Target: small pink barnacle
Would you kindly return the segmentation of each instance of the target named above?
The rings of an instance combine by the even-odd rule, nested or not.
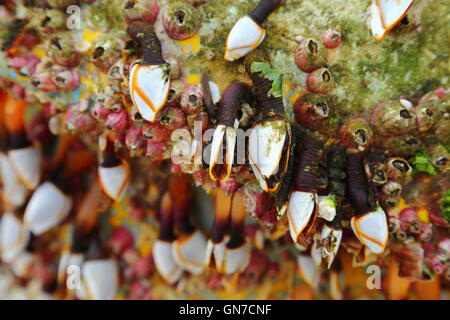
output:
[[[42,71],[40,72],[34,72],[32,76],[31,83],[31,85],[37,89],[47,93],[54,93],[58,91],[58,88],[52,79],[51,73],[47,71]]]
[[[333,29],[329,30],[328,30],[322,34],[322,41],[324,45],[327,49],[333,49],[338,48],[341,42],[341,35],[339,31]]]
[[[410,232],[415,233],[419,233],[420,229],[420,224],[419,226],[420,221],[416,211],[412,208],[405,208],[400,212],[399,216],[401,223],[403,229]]]
[[[298,45],[294,52],[294,59],[295,63],[302,71],[307,72],[311,72],[318,68],[322,67],[327,64],[327,59],[325,51],[322,45],[316,41],[312,39],[304,39]]]
[[[228,178],[228,179],[224,181],[220,181],[220,188],[228,195],[233,195],[236,191],[242,185],[234,179],[232,178]]]
[[[93,107],[91,113],[94,118],[98,120],[106,120],[108,116],[112,111],[106,108],[100,103],[96,103]]]
[[[327,68],[319,68],[309,73],[306,80],[306,84],[309,91],[316,93],[329,94],[334,89],[335,84],[330,72]]]
[[[190,115],[199,113],[203,108],[204,103],[203,100],[203,94],[200,87],[196,85],[187,85],[181,95],[180,104],[181,108],[185,113]]]
[[[430,223],[426,223],[421,221],[419,222],[420,230],[419,237],[421,241],[429,241],[432,239],[433,233],[433,225]]]
[[[150,24],[154,24],[158,16],[160,8],[159,9],[158,3],[154,0],[129,0],[125,2],[125,3],[123,8],[126,22],[130,23],[134,21],[143,21]]]
[[[160,120],[160,123],[166,128],[171,131],[183,127],[186,123],[186,117],[183,111],[178,107],[169,107],[164,109],[164,111]]]
[[[65,125],[68,130],[73,131],[77,130],[82,131],[87,131],[92,129],[95,125],[95,120],[89,112],[80,111],[77,104],[73,104],[73,105],[69,107],[68,111],[66,112],[65,121]]]
[[[39,63],[41,61],[39,58],[32,54],[24,54],[26,55],[12,57],[8,62],[10,67],[15,69],[19,71],[19,73],[25,76],[30,76],[35,71],[36,67]]]
[[[369,147],[372,142],[372,138],[373,134],[372,130],[366,120],[359,118],[349,119],[344,122],[339,131],[340,140],[343,145],[348,149],[356,150],[358,152],[364,152]]]
[[[109,113],[106,119],[105,124],[106,128],[107,128],[114,131],[120,131],[125,130],[128,126],[128,114],[126,110],[122,108],[118,111]]]
[[[329,118],[330,113],[330,109],[329,107],[330,101],[328,97],[324,95],[316,94],[305,94],[305,95],[298,97],[294,104],[294,109],[295,117],[298,123],[304,127],[307,128],[317,129],[325,124]]]
[[[73,70],[65,70],[58,72],[52,79],[53,81],[60,90],[70,90],[68,91],[74,90],[79,86],[80,82],[80,76],[78,72]]]
[[[163,22],[164,28],[169,37],[176,40],[184,40],[193,37],[196,33],[200,27],[201,23],[201,13],[195,7],[188,3],[179,1],[175,2],[171,3],[164,13],[163,18]]]
[[[147,143],[146,152],[146,156],[153,162],[158,163],[164,159],[164,151],[165,151],[167,147],[167,143],[165,142],[158,142],[148,141]]]
[[[170,135],[170,133],[165,127],[158,123],[150,124],[150,123],[143,126],[142,130],[142,134],[143,132],[144,137],[152,142],[162,142],[167,139]]]
[[[142,131],[142,127],[135,126],[131,126],[127,131],[125,141],[126,145],[130,150],[134,151],[142,149],[145,147],[146,141],[145,137],[143,135]]]

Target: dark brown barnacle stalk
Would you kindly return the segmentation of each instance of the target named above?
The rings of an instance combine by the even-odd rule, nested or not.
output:
[[[326,94],[330,94],[335,87],[335,83],[333,78],[330,72],[327,68],[322,67],[322,68],[317,69],[308,74],[306,81],[306,83],[308,90],[315,93]]]
[[[211,155],[210,159],[209,172],[211,179],[215,180],[225,181],[230,175],[234,160],[236,140],[237,118],[237,113],[240,109],[241,105],[248,94],[249,89],[247,85],[241,82],[235,81],[226,88],[222,95],[219,112],[219,122],[214,132],[211,147]]]
[[[172,251],[175,260],[180,267],[196,275],[201,274],[205,266],[207,247],[207,240],[203,233],[192,225],[189,219],[190,181],[187,175],[181,174],[172,174],[169,183],[169,192],[173,205],[174,218],[175,226],[178,232],[176,240],[174,240]]]
[[[402,183],[408,183],[412,178],[412,168],[408,162],[405,159],[401,158],[389,158],[386,165],[387,169],[387,175],[390,179],[401,182]]]
[[[357,238],[375,254],[379,254],[383,252],[386,246],[388,237],[388,229],[386,215],[383,210],[379,205],[374,206],[370,203],[369,196],[369,186],[363,165],[363,158],[361,154],[355,153],[348,154],[347,167],[347,196],[357,215],[352,218],[351,223],[352,228]]]
[[[200,11],[190,4],[185,2],[179,1],[174,1],[172,4],[171,2],[169,6],[165,11],[163,15],[163,22],[164,28],[169,37],[176,40],[184,40],[193,37],[197,32],[201,25],[201,20],[202,20]]]
[[[312,39],[303,39],[299,44],[295,50],[294,55],[294,60],[297,66],[303,71],[308,73],[313,71],[326,65],[327,61],[326,50],[321,43]]]
[[[255,122],[249,137],[249,146],[248,151],[249,161],[255,175],[259,182],[262,189],[266,191],[276,191],[287,170],[291,141],[291,132],[289,124],[284,120],[284,108],[281,89],[282,75],[279,73],[275,80],[269,79],[266,74],[271,68],[270,63],[261,50],[257,50],[245,59],[245,67],[252,80],[255,91],[259,114],[259,120]]]
[[[346,120],[339,130],[339,134],[340,140],[343,146],[350,150],[357,152],[365,152],[372,142],[372,137],[373,135],[372,130],[366,120],[359,118],[355,119],[350,119]]]
[[[133,65],[130,74],[129,86],[131,98],[142,116],[146,121],[154,122],[158,113],[166,103],[169,94],[170,82],[170,70],[169,66],[162,56],[161,47],[159,40],[154,32],[153,27],[142,22],[133,22],[128,27],[127,31],[131,38],[140,44],[141,52],[141,61]]]
[[[416,115],[410,104],[400,101],[386,101],[379,104],[373,111],[371,119],[371,123],[381,135],[385,136],[394,135],[400,135],[414,132],[417,128],[416,123]]]
[[[294,104],[294,110],[296,121],[301,125],[306,128],[314,129],[318,129],[322,127],[329,119],[330,115],[330,100],[326,95],[317,94],[311,93],[313,94],[306,94],[298,98]]]
[[[276,10],[284,0],[260,0],[259,4],[247,15],[239,19],[233,26],[228,35],[226,42],[226,47],[224,59],[228,61],[234,61],[244,56],[259,46],[264,39],[266,32],[261,26],[269,14]]]
[[[295,170],[294,186],[289,198],[288,213],[290,232],[293,241],[297,243],[303,231],[306,235],[310,233],[316,219],[318,212],[318,200],[317,191],[319,182],[318,177],[319,145],[315,140],[306,134],[297,147],[297,153],[298,161]]]

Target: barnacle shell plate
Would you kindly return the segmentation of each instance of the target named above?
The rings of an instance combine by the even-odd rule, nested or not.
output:
[[[113,167],[105,167],[99,166],[98,173],[102,188],[107,195],[114,200],[120,200],[124,193],[128,184],[130,174],[128,165],[124,160],[120,165]]]
[[[404,17],[412,4],[414,0],[372,0],[371,4],[370,9],[371,16],[369,21],[371,30],[374,36],[378,40],[382,40],[385,35]]]
[[[291,195],[289,200],[288,211],[288,216],[290,233],[292,238],[295,243],[298,237],[307,225],[310,219],[313,214],[317,209],[317,196],[315,193],[295,191]]]
[[[170,79],[167,64],[146,66],[138,64],[135,64],[132,68],[130,75],[130,81],[129,85],[131,92],[130,92],[133,102],[136,106],[144,119],[151,122],[155,120],[157,112],[164,106],[168,96],[170,84]]]
[[[175,283],[182,275],[183,271],[177,264],[175,260],[173,255],[172,242],[165,241],[161,240],[156,240],[153,246],[153,256],[155,263],[157,269],[160,275],[170,284]]]
[[[36,189],[27,205],[24,216],[24,223],[35,235],[39,235],[47,231],[61,222],[67,217],[72,207],[72,200],[67,196],[58,188],[52,183],[47,181],[42,184]]]
[[[224,59],[228,61],[233,61],[238,59],[244,56],[253,50],[257,48],[264,39],[266,31],[253,20],[248,15],[239,19],[235,24],[231,30],[227,38],[226,45],[226,50],[225,54]]]
[[[3,198],[5,203],[13,208],[16,208],[20,206],[24,203],[27,194],[27,190],[25,187],[20,181],[17,176],[8,158],[4,154],[0,154],[0,175],[3,182]]]
[[[3,216],[0,226],[0,247],[1,257],[3,261],[7,263],[11,263],[23,250],[27,243],[29,238],[29,233],[24,227],[20,220],[11,213],[7,211]]]
[[[375,210],[364,215],[359,217],[353,217],[351,221],[351,226],[354,232],[358,239],[374,253],[379,254],[383,252],[386,246],[388,238],[388,228],[386,216],[382,208],[379,205]]]
[[[17,174],[19,178],[24,184],[28,189],[32,190],[36,188],[39,182],[41,174],[41,157],[38,151],[34,147],[30,146],[25,148],[10,150],[8,153],[11,163]]]
[[[118,270],[116,262],[110,259],[105,260],[95,260],[87,261],[83,264],[82,271],[82,277],[87,295],[90,299],[97,300],[110,300],[114,298],[118,287]]]
[[[206,259],[207,244],[207,240],[203,233],[197,230],[195,232],[189,235],[178,238],[173,244],[173,254],[178,265],[192,273],[196,275],[202,274]]]

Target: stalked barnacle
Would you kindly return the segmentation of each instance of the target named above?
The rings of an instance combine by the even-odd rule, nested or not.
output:
[[[114,141],[114,134],[99,135],[99,144],[101,152],[101,160],[98,169],[98,174],[100,183],[103,190],[107,196],[116,201],[121,199],[124,195],[128,186],[130,175],[130,170],[127,162],[120,159],[115,150]]]
[[[383,252],[387,244],[388,236],[388,229],[386,215],[382,208],[378,204],[373,205],[370,200],[368,182],[364,170],[363,163],[363,159],[361,155],[356,153],[348,154],[347,177],[347,196],[356,214],[351,220],[351,226],[357,238],[375,254],[379,254]]]
[[[259,117],[253,126],[249,138],[248,156],[250,165],[262,189],[266,191],[276,191],[287,170],[290,151],[291,139],[291,128],[284,117],[284,108],[281,89],[282,79],[282,74],[271,69],[270,63],[262,51],[256,51],[246,58],[245,65],[247,72],[251,77],[256,94],[256,98],[258,105]]]
[[[211,230],[210,239],[208,239],[206,260],[205,262],[206,266],[213,266],[220,272],[222,268],[224,261],[225,248],[226,244],[229,239],[230,218],[232,202],[232,196],[234,195],[227,194],[219,187],[215,193],[214,202],[215,211],[214,220]]]
[[[388,32],[398,24],[406,15],[412,4],[414,0],[402,0],[398,1],[382,0],[372,0],[371,4],[369,8],[371,15],[368,22],[369,26],[374,37],[378,40],[382,40]]]
[[[295,120],[301,125],[306,128],[314,129],[318,129],[324,125],[329,118],[330,114],[330,100],[327,96],[319,94],[310,93],[302,96],[298,97],[294,105]]]
[[[250,262],[251,250],[251,245],[247,240],[245,234],[245,219],[246,211],[243,192],[238,190],[234,195],[232,199],[230,221],[230,235],[225,247],[222,266],[218,266],[220,271],[226,274],[233,274],[237,272],[243,272]]]
[[[176,1],[172,3],[171,2],[168,8],[164,11],[163,18],[163,22],[164,28],[169,37],[176,40],[184,40],[193,37],[197,32],[201,25],[201,15],[200,11],[193,6],[188,3],[179,1]]]
[[[64,33],[57,36],[53,36],[48,39],[46,45],[46,49],[48,56],[54,63],[70,68],[76,67],[79,64],[81,55],[75,48],[75,42],[70,33]]]
[[[161,276],[170,284],[175,283],[182,276],[183,272],[182,268],[176,263],[173,253],[173,242],[175,239],[175,235],[173,231],[174,223],[174,217],[173,202],[168,191],[162,197],[160,205],[160,212],[159,216],[160,226],[160,231],[158,237],[153,246],[152,253],[156,268]]]
[[[303,71],[308,73],[313,71],[326,65],[327,61],[327,58],[325,50],[321,43],[312,39],[303,39],[299,44],[295,50],[294,55],[294,60],[296,65]]]
[[[158,4],[156,0],[127,0],[124,5],[123,8],[124,13],[126,22],[130,23],[134,21],[142,21],[150,24],[154,24],[156,20],[159,13],[159,8]]]
[[[372,130],[366,120],[359,118],[354,119],[349,119],[344,122],[339,131],[340,140],[343,146],[344,146],[348,149],[354,150],[357,152],[362,152],[366,151],[372,142]]]
[[[199,113],[203,108],[204,103],[203,102],[203,94],[200,87],[196,85],[187,85],[184,89],[181,95],[180,100],[180,104],[181,108],[186,114],[190,115]]]
[[[248,94],[249,90],[248,86],[241,82],[236,81],[230,84],[223,93],[220,105],[221,105],[219,112],[219,122],[214,132],[211,145],[211,153],[209,167],[209,172],[210,176],[213,181],[219,180],[222,182],[229,178],[234,161],[235,154],[237,122],[237,113],[240,109],[243,102]]]
[[[144,119],[151,122],[155,121],[157,114],[163,107],[167,100],[170,85],[169,66],[162,57],[161,48],[160,43],[151,25],[147,25],[141,22],[134,22],[128,26],[127,32],[134,40],[140,44],[141,50],[142,61],[133,65],[130,72],[129,83],[130,94],[134,104],[138,109]]]
[[[335,86],[334,81],[329,70],[326,68],[319,68],[309,73],[306,80],[306,84],[309,91],[316,93],[326,94],[330,94],[334,87]]]
[[[115,259],[108,256],[107,251],[100,242],[99,236],[97,235],[91,240],[89,248],[86,254],[86,258],[81,267],[82,286],[86,295],[86,298],[92,300],[110,300],[114,298],[117,292],[119,284],[119,267]]]
[[[292,238],[295,243],[299,242],[299,238],[302,233],[308,234],[311,232],[318,213],[318,197],[317,193],[318,185],[318,173],[319,147],[317,142],[309,136],[305,135],[297,147],[298,161],[295,169],[294,186],[289,198],[288,211],[288,216],[290,233]]]
[[[444,145],[440,144],[435,144],[428,147],[428,151],[430,156],[429,160],[433,166],[437,168],[442,172],[447,172],[450,168],[450,153],[446,147]]]
[[[24,124],[24,118],[26,103],[24,100],[17,100],[8,94],[5,101],[4,110],[6,119],[9,119],[5,123],[6,129],[9,135],[9,147],[7,154],[9,160],[19,179],[28,189],[33,190],[38,186],[41,178],[41,170],[42,158],[38,149],[30,143],[27,137]]]
[[[264,39],[266,32],[262,25],[270,13],[276,10],[281,4],[283,0],[260,0],[259,4],[247,15],[239,19],[234,25],[230,31],[227,38],[224,59],[228,61],[234,61],[244,56],[259,46]]]
[[[383,144],[386,150],[386,153],[392,156],[409,157],[414,154],[414,152],[422,147],[422,142],[414,136],[406,134],[408,135],[395,136],[391,136],[383,140]]]
[[[386,165],[388,178],[407,184],[412,178],[412,169],[411,165],[404,159],[402,158],[389,158]]]
[[[201,274],[204,270],[207,250],[207,240],[203,233],[199,230],[194,228],[190,221],[188,216],[190,191],[189,190],[189,179],[186,175],[174,174],[170,177],[169,186],[169,192],[172,198],[175,221],[175,225],[178,231],[177,238],[173,244],[172,250],[175,260],[179,266],[195,275]]]
[[[371,117],[371,123],[381,135],[387,136],[392,135],[399,135],[411,133],[416,129],[416,117],[414,111],[410,105],[406,103],[402,103],[401,101],[395,101],[391,100],[380,103],[374,110]]]
[[[77,89],[80,84],[80,75],[77,71],[71,70],[62,70],[58,72],[52,77],[52,80],[55,84],[59,90],[66,90],[71,91]]]
[[[322,41],[324,45],[327,49],[333,49],[338,48],[340,44],[342,39],[341,33],[338,31],[333,29],[329,29],[331,30],[328,30],[322,34]]]

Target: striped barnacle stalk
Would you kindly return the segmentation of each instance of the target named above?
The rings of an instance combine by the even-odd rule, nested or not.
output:
[[[276,10],[281,4],[283,0],[260,0],[259,4],[247,15],[239,19],[233,26],[228,35],[226,42],[226,47],[224,59],[228,61],[234,61],[241,58],[259,46],[264,39],[266,33],[265,29],[261,26],[269,14]]]
[[[319,147],[316,141],[306,134],[297,147],[298,161],[295,171],[294,187],[290,195],[288,209],[288,214],[290,233],[294,242],[297,243],[301,234],[307,235],[312,231],[318,212],[318,198],[317,191],[319,183],[318,174]]]
[[[217,181],[218,180],[222,182],[229,178],[234,160],[236,141],[236,131],[238,123],[237,118],[237,113],[240,109],[242,104],[248,93],[248,86],[241,82],[235,81],[229,85],[223,93],[221,101],[221,107],[219,111],[219,122],[214,132],[211,147],[211,151],[209,171],[210,176],[213,181]]]
[[[129,82],[130,94],[134,104],[137,108],[144,119],[150,122],[154,122],[158,113],[164,106],[168,98],[170,83],[170,70],[169,66],[162,56],[161,47],[160,43],[151,25],[148,25],[142,22],[133,22],[128,27],[128,33],[134,40],[140,44],[142,52],[141,60],[133,65],[130,74]]]
[[[386,246],[388,238],[388,226],[385,211],[377,204],[372,206],[369,196],[369,187],[365,172],[363,165],[363,158],[361,154],[353,153],[348,155],[347,176],[347,186],[346,193],[349,200],[356,213],[351,221],[351,225],[354,232],[358,239],[374,253],[379,254],[383,252]]]
[[[271,69],[270,62],[261,50],[257,50],[246,58],[245,63],[246,69],[252,80],[256,95],[256,99],[259,106],[259,120],[255,122],[249,136],[248,156],[250,165],[262,189],[266,191],[277,191],[282,180],[287,170],[290,151],[291,139],[291,129],[289,124],[285,120],[281,86],[282,84],[282,74]]]

